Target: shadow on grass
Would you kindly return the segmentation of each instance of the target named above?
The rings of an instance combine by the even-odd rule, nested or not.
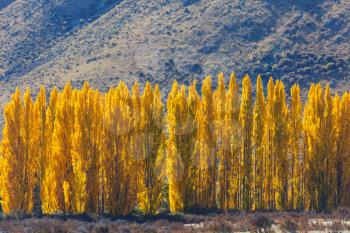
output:
[[[20,213],[15,213],[7,216],[3,216],[2,219],[11,220],[17,220],[28,219],[32,218],[41,219],[45,218],[63,221],[73,220],[77,221],[88,222],[98,222],[102,220],[117,221],[123,221],[132,222],[140,224],[150,222],[154,222],[160,220],[165,220],[171,223],[197,223],[205,220],[206,217],[210,216],[214,216],[220,214],[224,214],[224,212],[216,208],[211,208],[209,209],[195,207],[187,209],[182,213],[173,214],[168,211],[164,210],[159,213],[155,215],[151,215],[143,214],[136,210],[134,210],[131,214],[124,216],[120,215],[100,214],[89,213],[83,214],[68,214],[62,213],[49,215],[45,214],[37,216],[33,215],[28,215]],[[225,213],[232,215],[241,214],[241,212],[234,210]]]

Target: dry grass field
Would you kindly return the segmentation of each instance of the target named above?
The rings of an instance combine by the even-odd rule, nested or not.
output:
[[[129,232],[145,232],[149,233],[172,232],[184,233],[189,232],[259,232],[350,232],[350,209],[340,208],[332,213],[289,213],[285,212],[279,213],[240,213],[236,212],[224,214],[223,213],[199,215],[191,214],[181,214],[177,215],[163,214],[152,217],[137,215],[133,215],[125,217],[112,217],[97,215],[90,215],[68,216],[64,215],[46,216],[38,218],[30,217],[21,217],[15,216],[4,218],[0,221],[0,232],[46,233],[100,233]]]

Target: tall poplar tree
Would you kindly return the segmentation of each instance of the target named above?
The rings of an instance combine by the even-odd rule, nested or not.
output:
[[[45,150],[46,148],[45,155],[44,163],[45,165],[43,175],[43,180],[40,191],[41,191],[42,211],[45,213],[52,213],[56,210],[56,206],[58,206],[58,203],[52,203],[52,197],[56,195],[56,187],[57,183],[55,179],[54,172],[52,171],[54,162],[53,159],[53,140],[52,140],[54,128],[54,124],[56,116],[56,109],[58,97],[58,91],[56,87],[54,87],[50,94],[50,98],[48,106],[46,111],[45,126],[45,133],[44,133],[46,145]]]
[[[273,125],[274,127],[273,138],[275,166],[274,182],[276,193],[276,200],[275,204],[277,209],[286,209],[288,202],[288,152],[287,148],[288,142],[288,108],[286,100],[286,96],[283,83],[279,80],[277,80],[274,90],[273,106],[274,110]]]
[[[187,166],[191,167],[189,168],[188,189],[187,187],[188,192],[185,196],[184,203],[184,209],[190,209],[194,207],[199,207],[199,195],[200,185],[199,181],[200,175],[200,157],[196,147],[197,143],[199,128],[198,130],[199,122],[200,97],[197,91],[197,82],[193,81],[192,85],[188,89],[188,95],[187,99],[188,107],[188,117],[189,121],[188,132],[188,136],[190,140],[189,143],[189,150],[192,150],[188,153],[192,155],[191,163]]]
[[[264,141],[265,147],[265,163],[264,194],[264,206],[271,210],[275,209],[275,190],[273,184],[273,178],[275,174],[275,160],[273,151],[274,151],[273,139],[274,135],[274,106],[273,102],[274,98],[274,82],[271,76],[267,86],[266,116]]]
[[[167,108],[168,135],[169,134],[167,145],[167,166],[169,186],[169,204],[171,212],[177,212],[191,207],[191,196],[193,196],[193,186],[192,177],[195,175],[193,171],[193,159],[194,137],[193,133],[195,125],[193,116],[191,116],[185,86],[183,86],[179,89],[176,80],[168,97]]]
[[[72,213],[74,209],[72,204],[74,203],[73,196],[73,188],[75,187],[72,160],[72,140],[74,129],[74,94],[69,81],[63,90],[59,95],[57,102],[52,140],[52,156],[49,166],[50,171],[45,174],[51,177],[50,181],[56,183],[49,188],[54,188],[48,192],[52,194],[47,204],[49,206],[49,213],[55,213],[59,212]]]
[[[105,200],[108,213],[115,215],[125,215],[129,214],[134,206],[136,194],[135,187],[135,169],[134,165],[135,161],[132,156],[133,149],[133,145],[129,143],[131,139],[132,135],[133,120],[131,107],[132,105],[132,100],[128,89],[125,83],[121,82],[116,89],[111,89],[106,96],[106,106],[104,116],[104,129],[105,133],[104,146],[106,154],[103,163],[106,178],[105,189]]]
[[[239,87],[237,83],[235,74],[232,72],[230,79],[229,87],[226,96],[226,102],[225,109],[226,115],[225,117],[226,125],[225,129],[227,148],[229,150],[228,161],[228,165],[225,164],[227,170],[227,174],[226,197],[226,205],[227,209],[239,209],[241,205],[240,193],[241,187],[241,172],[242,170],[240,153],[241,133],[241,124],[239,120],[240,106],[240,100]]]
[[[6,106],[4,111],[5,115],[5,127],[3,133],[3,140],[1,146],[2,155],[1,160],[1,166],[2,170],[1,175],[1,182],[0,191],[2,199],[2,206],[3,210],[6,214],[19,212],[28,214],[32,213],[34,196],[34,187],[37,181],[36,177],[38,169],[38,159],[37,142],[35,139],[35,135],[33,115],[33,102],[31,98],[31,94],[29,89],[26,90],[22,103],[20,90],[18,88],[13,95],[11,100]]]
[[[334,189],[335,191],[334,180],[335,175],[334,164],[335,159],[331,157],[335,150],[334,139],[334,132],[332,114],[332,99],[328,85],[324,93],[320,84],[311,86],[308,96],[308,102],[305,108],[304,125],[307,139],[306,143],[307,149],[307,162],[306,167],[307,171],[307,181],[308,209],[320,211],[334,207]]]
[[[214,117],[214,107],[213,102],[212,83],[211,79],[208,75],[203,81],[202,86],[202,98],[198,115],[198,122],[199,126],[197,134],[196,151],[199,157],[199,164],[198,187],[199,185],[198,194],[198,203],[199,207],[204,208],[212,208],[216,207],[216,183],[217,169],[215,149],[214,132],[214,127],[213,123]]]
[[[263,138],[265,134],[265,122],[266,118],[265,113],[265,99],[261,77],[262,76],[258,76],[256,86],[256,93],[254,109],[253,124],[253,146],[254,150],[253,165],[254,182],[252,186],[254,187],[253,196],[253,200],[254,202],[253,209],[261,209],[265,208],[263,201],[263,195],[264,191],[263,187],[263,183],[265,176],[264,171],[265,161],[264,152],[265,150],[264,145]]]
[[[339,104],[335,104],[338,108],[338,110],[334,112],[337,117],[336,126],[337,130],[336,161],[336,176],[337,206],[343,206],[350,207],[350,198],[348,194],[350,191],[350,146],[348,142],[350,135],[350,95],[348,92],[343,94]]]
[[[252,85],[249,76],[245,76],[242,82],[242,98],[239,118],[241,123],[242,131],[242,138],[241,151],[243,171],[242,182],[242,198],[243,200],[242,205],[242,209],[247,210],[252,210],[252,190],[251,186],[252,182],[252,144],[253,122]]]
[[[350,162],[350,145],[348,141],[350,134],[350,94],[345,92],[341,98],[338,95],[334,97],[333,106],[334,123],[336,142],[335,166],[336,172],[336,206],[350,206],[350,199],[348,194],[350,190],[350,168],[349,170]]]
[[[227,130],[226,119],[226,90],[223,73],[218,74],[218,86],[214,94],[214,114],[215,140],[216,144],[215,146],[219,164],[218,171],[218,181],[219,187],[218,191],[219,201],[219,207],[222,209],[227,210],[228,206],[228,195],[229,181],[228,183],[229,175],[229,169],[231,161],[230,160],[230,153],[227,135],[226,130]]]
[[[34,116],[36,124],[36,133],[37,133],[36,137],[38,141],[39,161],[39,173],[38,175],[40,184],[42,182],[45,164],[46,156],[46,140],[45,133],[46,111],[46,94],[45,87],[41,86],[34,105]]]
[[[236,197],[238,190],[238,184],[236,180],[238,178],[237,171],[233,167],[239,163],[237,159],[238,138],[239,130],[239,123],[238,119],[239,115],[239,98],[238,87],[234,74],[232,74],[230,78],[229,89],[230,90],[226,91],[223,72],[218,75],[218,87],[214,94],[214,127],[215,131],[214,137],[216,154],[217,154],[218,172],[217,176],[218,190],[217,189],[218,197],[218,205],[222,210],[227,211],[227,210],[235,207],[236,201]]]
[[[292,86],[290,93],[291,93],[290,107],[289,116],[289,146],[290,158],[289,165],[290,163],[288,178],[290,185],[288,197],[289,201],[288,209],[298,209],[300,210],[304,208],[304,197],[305,163],[305,158],[302,149],[303,137],[302,114],[302,106],[300,94],[300,86],[296,84]]]
[[[163,183],[162,176],[163,171],[162,164],[164,161],[164,153],[163,112],[163,105],[161,99],[161,94],[157,85],[155,87],[153,91],[151,85],[151,84],[147,82],[141,99],[141,131],[143,135],[141,147],[143,148],[142,154],[141,169],[138,177],[140,180],[138,194],[138,201],[140,208],[144,213],[151,214],[157,213],[162,199],[162,187]]]
[[[74,106],[75,111],[74,126],[74,134],[72,137],[72,160],[74,176],[74,181],[75,185],[74,189],[75,211],[76,213],[87,212],[97,212],[98,207],[99,185],[100,156],[102,124],[102,116],[100,96],[98,92],[91,89],[86,81],[82,89],[82,90],[78,92],[77,99]]]

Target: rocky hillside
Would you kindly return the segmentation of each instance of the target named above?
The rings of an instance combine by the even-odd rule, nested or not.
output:
[[[143,83],[147,80],[160,85],[165,94],[174,80],[187,84],[194,79],[200,79],[207,74],[215,75],[222,70],[227,74],[234,70],[240,77],[246,73],[255,76],[261,73],[265,81],[272,75],[283,80],[288,88],[293,83],[299,82],[305,88],[312,82],[324,81],[330,83],[333,88],[343,90],[349,86],[350,52],[350,0],[266,0],[262,1],[226,0],[205,1],[201,0],[86,0],[82,1],[68,0],[0,0],[0,83],[1,103],[7,100],[17,85],[23,89],[27,86],[37,89],[41,84],[51,87],[55,85],[61,87],[69,79],[74,85],[79,86],[86,80],[99,89],[104,90],[122,80],[130,84],[136,79]]]

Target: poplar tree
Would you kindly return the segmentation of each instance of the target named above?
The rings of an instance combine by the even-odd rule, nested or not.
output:
[[[38,141],[39,161],[39,173],[38,175],[39,179],[40,184],[42,181],[44,170],[46,155],[46,140],[45,133],[46,111],[46,94],[45,87],[41,86],[34,105],[34,116],[36,124],[37,130],[36,128],[37,135],[36,137]]]
[[[324,164],[325,174],[325,185],[321,189],[321,193],[318,206],[318,209],[331,209],[335,208],[336,204],[336,150],[336,145],[335,143],[336,135],[334,119],[333,110],[333,99],[330,88],[328,83],[324,92],[324,104],[325,106],[323,118],[323,127],[321,135],[321,139],[322,141],[321,146],[323,146],[323,152],[325,156]]]
[[[229,151],[228,160],[228,164],[226,165],[227,173],[228,178],[226,178],[228,183],[226,187],[226,195],[227,209],[239,209],[241,205],[240,193],[241,185],[241,176],[242,172],[240,152],[241,132],[241,124],[239,120],[240,106],[240,100],[239,87],[237,83],[235,74],[232,72],[230,79],[229,87],[226,96],[226,106],[225,104],[226,114],[225,118],[226,124],[225,131],[227,143],[227,148]]]
[[[132,157],[133,165],[133,170],[138,172],[133,172],[133,180],[131,180],[132,189],[131,190],[133,202],[137,202],[137,193],[139,193],[140,179],[141,172],[143,168],[143,147],[141,146],[143,142],[143,138],[144,134],[142,133],[141,120],[142,122],[141,113],[141,93],[139,88],[139,84],[136,80],[132,88],[131,103],[132,124],[130,141],[131,145],[130,152]]]
[[[273,151],[274,151],[273,139],[274,135],[274,107],[273,103],[274,95],[274,82],[271,76],[270,78],[267,87],[266,115],[265,128],[264,142],[265,152],[265,163],[264,194],[264,206],[271,210],[275,209],[275,190],[273,184],[273,178],[275,175],[275,160]]]
[[[190,208],[191,198],[193,195],[193,185],[192,178],[194,174],[192,166],[193,162],[193,155],[194,137],[193,133],[195,125],[194,118],[191,116],[185,86],[182,86],[180,90],[179,90],[177,82],[175,80],[167,102],[167,123],[168,127],[167,158],[167,168],[169,187],[169,204],[171,212],[178,212],[188,208]]]
[[[214,94],[214,114],[215,140],[216,144],[215,146],[219,164],[218,171],[218,175],[219,191],[218,189],[219,197],[219,207],[224,210],[227,210],[228,206],[228,191],[229,185],[228,181],[229,175],[228,171],[231,163],[230,159],[230,155],[229,146],[227,139],[226,128],[227,127],[226,123],[226,91],[223,72],[218,75],[218,86]]]
[[[240,106],[239,97],[239,90],[234,72],[231,76],[228,90],[224,94],[224,83],[223,76],[219,74],[219,86],[216,92],[216,99],[220,98],[220,100],[216,100],[217,105],[216,124],[217,130],[221,136],[218,147],[219,157],[219,164],[218,179],[219,187],[218,194],[219,206],[222,210],[226,211],[234,208],[238,209],[239,203],[239,181],[238,183],[239,175],[239,155],[240,133],[239,110]]]
[[[253,163],[253,167],[254,181],[253,185],[252,185],[254,189],[253,193],[254,193],[253,199],[254,203],[253,209],[262,209],[266,207],[263,204],[263,195],[264,191],[263,186],[263,182],[265,177],[264,170],[265,163],[264,152],[265,150],[263,141],[265,132],[265,118],[266,120],[265,111],[265,99],[261,77],[262,76],[258,76],[256,86],[256,93],[254,109],[253,124],[253,135],[252,133],[253,141],[254,154]]]
[[[37,142],[34,146],[38,147],[34,149],[38,152],[38,168],[37,175],[38,179],[35,187],[34,200],[34,210],[35,214],[41,214],[42,210],[41,211],[40,189],[42,185],[43,179],[44,170],[46,162],[46,139],[45,135],[46,101],[46,96],[45,87],[41,86],[38,94],[35,101],[33,109],[33,131],[32,129],[33,136]]]
[[[350,190],[350,171],[349,167],[350,163],[350,146],[348,142],[350,135],[350,97],[349,93],[344,93],[341,99],[337,94],[334,98],[333,105],[333,111],[335,126],[336,148],[335,160],[336,178],[336,206],[350,206],[350,199],[348,194]]]
[[[332,100],[328,85],[324,93],[320,84],[316,85],[312,85],[309,92],[307,106],[305,107],[304,126],[306,132],[307,142],[306,140],[307,152],[307,181],[308,209],[320,211],[332,208],[334,204],[334,180],[335,175],[334,166],[334,160],[331,156],[334,152],[334,135],[332,113]]]
[[[125,83],[121,82],[116,89],[111,89],[106,96],[106,109],[104,115],[104,129],[105,133],[104,146],[106,155],[103,161],[103,166],[106,178],[105,189],[105,200],[108,213],[115,215],[125,215],[129,214],[134,206],[135,200],[135,185],[134,181],[135,173],[134,161],[132,157],[132,145],[129,144],[132,134],[132,125],[133,123],[131,105],[132,107],[132,100],[128,89]]]
[[[273,138],[275,166],[274,182],[276,194],[276,199],[275,205],[277,209],[286,209],[288,202],[288,162],[288,152],[287,148],[288,142],[288,107],[286,101],[286,96],[283,83],[279,80],[277,80],[274,90],[273,106],[274,110],[273,124],[274,130],[273,134]]]
[[[187,99],[188,107],[188,113],[189,125],[188,138],[190,139],[189,144],[189,153],[192,157],[191,161],[189,165],[189,170],[188,187],[187,189],[188,193],[186,193],[185,198],[184,205],[184,209],[191,209],[199,206],[199,196],[200,184],[199,180],[200,176],[200,167],[201,163],[199,154],[196,147],[197,143],[199,128],[198,130],[199,124],[199,117],[200,101],[201,103],[200,97],[197,91],[197,82],[193,81],[192,85],[188,89],[188,95]]]
[[[304,208],[304,195],[305,165],[305,160],[304,155],[302,150],[303,136],[302,113],[302,106],[300,94],[300,86],[296,84],[292,86],[290,93],[291,93],[290,107],[289,116],[289,145],[290,159],[289,163],[290,165],[288,177],[290,185],[288,197],[289,201],[289,209],[298,209],[300,210]]]
[[[158,211],[162,198],[162,188],[163,182],[162,177],[163,171],[162,164],[164,161],[164,145],[163,122],[163,105],[161,101],[161,94],[157,85],[155,87],[153,91],[150,83],[147,82],[141,99],[141,131],[143,135],[141,147],[142,147],[142,155],[141,168],[138,177],[139,181],[139,188],[137,196],[139,206],[143,213],[150,214],[154,214]]]
[[[5,214],[20,212],[28,214],[32,213],[34,196],[34,187],[37,181],[36,177],[38,169],[38,154],[35,137],[33,114],[33,102],[31,98],[31,94],[29,89],[26,90],[22,103],[21,94],[18,88],[17,88],[10,101],[5,107],[4,113],[5,115],[5,126],[3,132],[3,140],[1,146],[2,155],[1,160],[1,166],[2,170],[1,175],[1,184],[0,189],[2,200],[2,207]]]
[[[182,121],[184,117],[182,116],[186,110],[184,108],[182,99],[177,98],[179,90],[177,81],[175,80],[173,84],[167,100],[167,126],[169,137],[167,141],[167,174],[169,185],[169,207],[171,212],[178,212],[183,210],[183,193],[181,189],[183,182],[182,178],[183,172],[183,162],[178,151],[181,147],[182,140],[177,139],[178,131],[182,130]]]
[[[57,183],[55,179],[54,172],[52,171],[54,162],[53,160],[53,140],[52,140],[54,128],[54,124],[56,116],[56,109],[58,97],[58,91],[56,87],[54,87],[50,94],[50,98],[48,106],[46,111],[45,124],[45,130],[44,134],[46,145],[44,164],[43,180],[40,191],[41,191],[42,211],[45,213],[52,213],[56,210],[56,206],[58,206],[58,203],[52,203],[52,197],[56,195],[56,187]]]
[[[214,107],[213,102],[212,83],[211,79],[208,75],[203,81],[202,86],[202,98],[198,115],[198,124],[199,126],[197,134],[196,147],[196,153],[198,153],[199,158],[198,191],[198,203],[199,207],[204,208],[212,208],[216,207],[216,180],[217,170],[215,148],[214,127],[213,123],[214,117],[214,112],[213,114]]]
[[[70,213],[74,212],[73,188],[75,187],[72,160],[72,140],[74,129],[74,99],[76,94],[73,93],[70,82],[68,82],[62,92],[58,97],[56,109],[54,127],[52,139],[52,156],[49,166],[50,171],[45,174],[49,177],[47,181],[56,183],[50,186],[53,190],[48,191],[51,195],[47,204],[49,207],[48,213],[55,213],[59,212]]]
[[[101,103],[99,93],[90,88],[88,82],[85,82],[82,90],[78,92],[76,100],[74,104],[75,115],[74,122],[74,134],[72,137],[72,160],[74,176],[74,181],[75,185],[74,190],[74,198],[75,202],[74,207],[76,213],[89,212],[97,212],[98,207],[99,185],[100,155],[102,126],[101,107]]]
[[[239,119],[241,123],[242,130],[242,134],[241,151],[243,171],[242,180],[242,197],[243,199],[241,208],[248,211],[252,209],[252,191],[251,187],[252,181],[252,150],[253,116],[252,91],[252,87],[250,79],[247,74],[242,81],[242,99],[241,103]]]

